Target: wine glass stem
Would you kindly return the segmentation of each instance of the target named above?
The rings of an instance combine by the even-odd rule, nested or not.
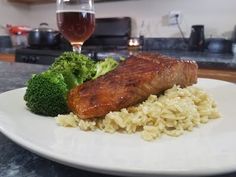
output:
[[[76,52],[81,53],[81,49],[82,45],[78,44],[76,45],[72,45],[73,47],[73,52]]]

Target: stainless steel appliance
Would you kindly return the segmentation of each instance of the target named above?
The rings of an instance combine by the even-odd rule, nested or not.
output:
[[[60,45],[60,42],[61,36],[59,32],[51,28],[49,28],[47,23],[41,23],[39,27],[40,28],[36,28],[30,31],[29,30],[28,39],[28,45],[31,47],[29,48],[40,49],[58,49]]]
[[[65,50],[48,50],[42,49],[44,50],[31,49],[27,48],[25,49],[16,49],[15,56],[16,54],[16,62],[21,62],[26,63],[37,64],[48,65],[52,64],[55,60],[55,58],[61,55],[64,51]],[[99,49],[101,50],[95,49],[97,50],[82,51],[82,53],[90,57],[95,60],[102,60],[108,56],[118,60],[122,57],[126,57],[130,55],[129,51],[127,50],[113,49],[115,50],[109,50]]]
[[[205,40],[204,33],[204,26],[202,25],[193,25],[191,29],[191,32],[189,40],[189,50],[192,51],[204,51]]]
[[[61,41],[60,45],[56,48],[58,49],[51,49],[50,47],[46,48],[42,47],[44,48],[38,47],[39,48],[31,47],[30,46],[27,48],[20,48],[16,49],[15,54],[16,58],[15,59],[16,62],[20,62],[36,64],[50,65],[51,64],[56,60],[54,59],[63,53],[63,52],[67,51],[71,51],[72,49],[68,41],[67,41],[63,38],[59,41]]]
[[[102,18],[96,19],[96,28],[94,33],[90,39],[83,44],[82,53],[89,56],[95,60],[100,60],[108,56],[111,56],[117,59],[121,56],[126,58],[129,54],[128,50],[128,42],[130,38],[131,32],[131,17],[125,17],[121,18]],[[62,40],[59,48],[55,50],[50,49],[34,48],[16,49],[16,62],[22,62],[40,64],[49,65],[53,63],[56,57],[57,57],[65,51],[72,51],[70,44],[65,40]]]
[[[63,51],[61,50],[56,50],[34,49],[27,48],[23,49],[16,49],[15,53],[16,57],[16,62],[30,63],[35,64],[49,65],[53,63],[56,60],[54,59],[63,53]]]

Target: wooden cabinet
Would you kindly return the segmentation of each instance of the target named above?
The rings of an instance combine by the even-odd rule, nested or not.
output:
[[[227,81],[236,83],[236,70],[226,70],[210,69],[199,69],[198,72],[198,77],[205,78],[217,79]]]
[[[14,62],[15,60],[15,55],[13,54],[1,54],[0,52],[0,61],[10,62]]]

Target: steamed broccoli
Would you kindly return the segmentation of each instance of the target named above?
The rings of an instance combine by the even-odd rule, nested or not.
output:
[[[70,89],[88,80],[94,79],[106,73],[115,68],[118,64],[118,62],[111,58],[108,58],[104,61],[96,63],[92,60],[86,56],[78,53],[70,52],[66,52],[59,56],[55,61],[50,68],[46,71],[40,74],[34,75],[28,82],[26,92],[24,96],[24,99],[28,108],[34,113],[49,116],[55,116],[61,114],[68,113],[67,100],[67,95]]]
[[[67,100],[67,94],[69,90],[75,86],[80,84],[87,80],[92,78],[95,73],[96,66],[94,62],[90,59],[84,55],[72,52],[66,52],[59,56],[55,61],[51,67],[47,71],[37,75],[35,75],[28,81],[27,88],[24,98],[26,102],[27,107],[34,113],[48,116],[55,116],[59,114],[68,113]]]
[[[118,62],[112,58],[110,57],[107,58],[103,61],[97,62],[96,65],[96,73],[93,77],[93,79],[95,79],[100,76],[105,74],[110,71],[114,69],[118,66]]]
[[[68,88],[65,82],[63,75],[55,72],[47,71],[37,75],[33,75],[33,76],[28,82],[28,83],[25,95],[24,94],[24,99],[26,102],[27,107],[33,112],[37,114],[49,116],[55,116],[59,114],[68,113],[67,102],[66,103]]]
[[[82,83],[87,80],[91,79],[92,77],[96,72],[96,67],[95,62],[86,56],[85,55],[73,52],[66,52],[56,59],[56,60],[49,69],[63,74],[66,80],[68,80],[71,85],[74,86]]]

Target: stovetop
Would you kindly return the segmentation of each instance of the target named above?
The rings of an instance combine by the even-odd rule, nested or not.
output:
[[[49,65],[53,63],[57,57],[61,55],[66,50],[55,50],[39,49],[35,49],[26,48],[22,49],[16,49],[16,53],[15,51],[16,57],[16,62],[32,63],[37,64]],[[117,60],[118,60],[122,57],[126,57],[130,55],[129,51],[127,49],[123,48],[105,48],[107,49],[101,48],[95,48],[91,47],[83,50],[82,49],[82,54],[86,55],[93,59],[94,60],[102,60],[107,57],[112,57]]]
[[[32,63],[37,64],[49,65],[53,63],[54,62],[56,57],[57,57],[63,53],[63,51],[55,50],[44,50],[30,49],[26,48],[24,49],[16,49],[15,53],[16,57],[16,62]]]

